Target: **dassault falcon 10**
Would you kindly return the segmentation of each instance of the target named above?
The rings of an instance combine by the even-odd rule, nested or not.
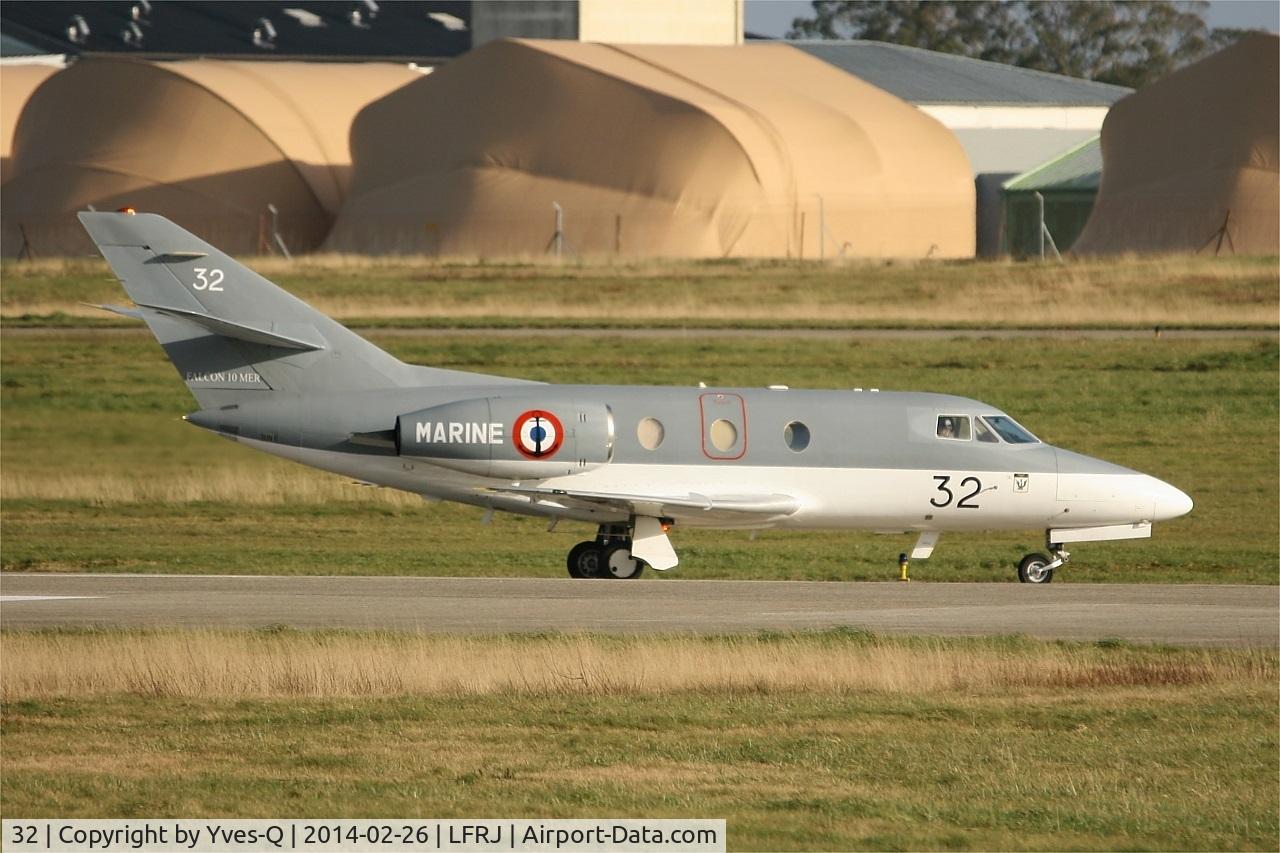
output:
[[[494,510],[594,523],[599,531],[567,554],[572,577],[636,578],[646,566],[665,571],[678,563],[667,531],[680,526],[731,529],[852,529],[919,533],[911,558],[926,559],[943,531],[1044,529],[1048,554],[1028,554],[1017,567],[1020,581],[1045,584],[1068,559],[1067,543],[1150,537],[1153,523],[1188,514],[1193,501],[1180,490],[1151,476],[1043,443],[1001,410],[973,399],[928,393],[745,388],[561,385],[405,364],[159,215],[83,212],[79,218],[134,302],[134,307],[98,306],[146,322],[201,407],[185,420],[255,449],[373,484]]]

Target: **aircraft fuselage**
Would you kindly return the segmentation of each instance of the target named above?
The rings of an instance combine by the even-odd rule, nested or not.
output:
[[[507,511],[597,522],[626,522],[629,513],[487,491],[534,480],[544,489],[601,493],[784,494],[796,499],[795,511],[743,518],[711,509],[680,514],[679,525],[710,527],[940,531],[1027,528],[1077,528],[1145,524],[1185,514],[1191,503],[1181,491],[1148,475],[1038,442],[978,441],[971,420],[968,439],[939,437],[939,418],[1008,417],[980,401],[938,394],[873,391],[820,391],[777,388],[676,388],[641,386],[531,386],[403,389],[241,404],[237,409],[202,411],[187,419],[268,452],[374,484]],[[519,418],[527,412],[544,412],[559,424],[558,446],[521,452]],[[801,428],[808,436],[802,447],[794,435]]]

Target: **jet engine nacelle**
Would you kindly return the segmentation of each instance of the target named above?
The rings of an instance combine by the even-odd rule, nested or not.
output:
[[[431,407],[397,417],[396,446],[400,456],[420,459],[472,474],[507,479],[536,479],[578,473],[609,463],[613,456],[614,424],[611,411],[605,404],[549,395],[475,398]]]

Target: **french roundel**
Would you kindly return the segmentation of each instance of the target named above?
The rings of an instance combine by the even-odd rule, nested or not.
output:
[[[515,421],[513,430],[516,448],[523,455],[532,459],[543,459],[554,455],[562,444],[564,433],[561,423],[554,414],[541,410],[530,410],[518,416]]]

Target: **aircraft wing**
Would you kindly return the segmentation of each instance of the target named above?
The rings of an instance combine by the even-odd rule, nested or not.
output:
[[[490,493],[525,496],[534,502],[556,504],[567,507],[610,508],[629,514],[662,518],[682,519],[707,514],[735,516],[744,520],[791,515],[799,509],[801,503],[795,498],[784,494],[708,495],[693,493],[679,495],[638,494],[514,486],[487,488]]]
[[[142,303],[137,303],[139,308],[186,320],[224,337],[233,338],[252,343],[289,349],[308,351],[325,349],[325,345],[314,341],[286,335],[278,332],[224,319],[208,313],[173,307]]]
[[[660,571],[675,567],[678,560],[667,536],[663,518],[678,521],[713,516],[721,527],[738,523],[750,527],[753,520],[759,521],[792,514],[799,509],[800,503],[795,497],[781,494],[747,494],[711,496],[693,492],[682,495],[640,494],[514,486],[487,488],[487,493],[524,497],[534,502],[558,507],[598,509],[604,507],[635,518],[631,549],[632,554]]]

